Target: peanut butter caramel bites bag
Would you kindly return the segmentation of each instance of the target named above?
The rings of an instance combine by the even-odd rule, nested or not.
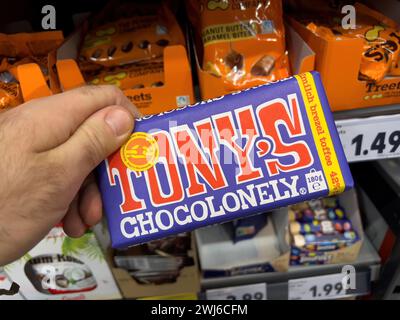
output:
[[[194,28],[197,44],[201,43],[202,57],[202,69],[221,79],[229,90],[243,89],[289,76],[289,67],[288,60],[285,50],[285,34],[282,15],[282,3],[278,0],[265,1],[211,0],[189,0],[188,5],[188,14]]]

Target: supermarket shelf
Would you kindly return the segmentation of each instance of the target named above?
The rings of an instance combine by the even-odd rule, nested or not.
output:
[[[394,104],[392,105],[388,105],[373,107],[365,108],[361,108],[348,110],[335,112],[333,113],[335,121],[337,120],[341,120],[357,118],[363,118],[376,116],[387,115],[400,114],[400,104]]]
[[[334,264],[329,265],[302,266],[290,267],[288,272],[275,272],[254,274],[226,277],[201,279],[202,290],[221,288],[260,283],[267,283],[267,299],[288,299],[288,280],[295,279],[340,273],[344,264]],[[366,238],[362,247],[358,258],[356,262],[352,264],[356,270],[357,289],[352,292],[353,296],[369,294],[370,289],[370,285],[372,281],[378,281],[380,269],[380,257],[368,239]]]

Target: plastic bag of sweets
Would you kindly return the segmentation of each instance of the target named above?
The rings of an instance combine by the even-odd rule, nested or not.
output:
[[[99,183],[113,247],[122,248],[189,231],[208,225],[221,223],[288,205],[340,193],[354,185],[348,166],[318,73],[312,72],[231,94],[167,112],[137,119],[135,130],[125,145],[100,165],[98,171]]]
[[[164,85],[164,73],[163,62],[160,60],[152,60],[150,61],[145,61],[138,63],[115,67],[107,68],[103,68],[100,70],[85,73],[85,79],[88,83],[96,85],[105,84],[110,84],[118,86],[121,90],[130,89],[136,89],[148,87],[158,87]]]
[[[378,82],[382,80],[385,76],[396,75],[400,74],[398,67],[398,63],[400,51],[400,30],[398,25],[392,20],[386,17],[382,20],[373,17],[369,8],[359,5],[357,8],[357,16],[355,29],[344,29],[341,22],[343,16],[339,12],[336,14],[321,14],[321,12],[301,13],[299,20],[310,30],[320,37],[329,40],[341,40],[347,38],[363,39],[363,49],[360,66],[359,75],[359,79],[369,81]]]
[[[185,45],[184,37],[179,25],[166,5],[162,5],[153,13],[149,13],[145,15],[138,15],[132,12],[133,16],[121,18],[115,21],[96,27],[88,32],[83,43],[80,54],[80,59],[83,71],[87,68],[91,69],[89,62],[109,67],[138,62],[145,60],[158,58],[162,56],[164,48],[169,45]]]
[[[55,31],[50,32],[27,33],[11,34],[0,34],[0,56],[2,57],[0,65],[0,109],[4,109],[17,106],[23,102],[22,94],[18,80],[17,66],[29,63],[37,63],[40,67],[47,81],[49,76],[47,55],[61,44],[63,40],[63,36],[61,32]]]
[[[233,91],[250,87],[283,78],[289,76],[289,65],[285,47],[285,34],[282,15],[282,4],[280,0],[262,1],[249,1],[227,0],[220,1],[210,0],[189,0],[188,5],[188,15],[195,29],[197,38],[202,40],[202,69],[221,79],[229,90]]]

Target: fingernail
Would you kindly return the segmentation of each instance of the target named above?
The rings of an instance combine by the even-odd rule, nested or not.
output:
[[[132,118],[129,113],[128,111],[125,111],[121,109],[113,109],[107,113],[105,117],[105,121],[108,125],[113,131],[116,136],[120,136],[125,134],[129,131],[132,130]]]

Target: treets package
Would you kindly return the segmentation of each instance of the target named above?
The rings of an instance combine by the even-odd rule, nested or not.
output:
[[[360,3],[354,3],[356,16],[354,21],[341,13],[340,7],[328,8],[328,3],[323,1],[316,1],[316,3],[325,3],[326,7],[314,5],[319,10],[311,9],[305,9],[296,1],[292,1],[296,4],[287,20],[316,54],[316,69],[320,74],[333,111],[377,106],[382,105],[395,104],[400,101],[400,80],[399,65],[400,43],[400,31],[398,23],[389,18],[383,13],[374,10]]]
[[[224,222],[310,199],[339,193],[354,185],[318,73],[306,73],[282,81],[261,86],[137,120],[134,133],[123,147],[99,166],[99,182],[113,247],[121,248],[188,231],[207,225]]]
[[[176,107],[181,107],[194,102],[191,71],[184,36],[174,15],[170,1],[137,1],[133,2],[115,1],[109,3],[101,12],[82,24],[72,37],[66,40],[57,52],[57,72],[64,91],[85,84],[108,84],[118,86],[132,103],[136,106],[143,115],[156,114],[167,110],[165,106]]]
[[[148,61],[139,63],[127,65],[96,71],[86,73],[85,77],[87,82],[91,84],[98,85],[111,84],[116,86],[123,90],[128,89],[139,89],[147,87],[159,87],[164,85],[164,67],[162,61]]]
[[[88,62],[110,67],[111,66],[123,65],[161,57],[166,46],[185,44],[184,36],[175,18],[165,4],[158,6],[149,7],[145,6],[148,10],[144,14],[140,14],[140,10],[143,9],[143,5],[131,5],[138,10],[131,11],[131,16],[119,19],[97,27],[89,31],[85,38],[81,51],[80,60],[84,63]],[[83,70],[88,66],[85,64],[81,66]]]
[[[339,16],[325,15],[315,12],[313,18],[305,18],[300,21],[311,31],[317,35],[327,40],[358,39],[362,40],[363,46],[363,51],[361,55],[361,60],[358,78],[366,81],[379,82],[386,76],[395,75],[399,75],[398,62],[400,50],[400,29],[394,22],[388,18],[381,20],[369,15],[367,10],[357,10],[357,25],[353,28],[344,27]]]
[[[191,0],[187,2],[188,10],[188,15],[195,31],[197,52],[202,58],[202,69],[216,77],[221,79],[228,91],[234,91],[276,80],[289,76],[289,68],[288,59],[285,49],[285,34],[282,13],[282,4],[280,0],[265,1],[242,1],[232,0],[226,1],[204,0]]]

